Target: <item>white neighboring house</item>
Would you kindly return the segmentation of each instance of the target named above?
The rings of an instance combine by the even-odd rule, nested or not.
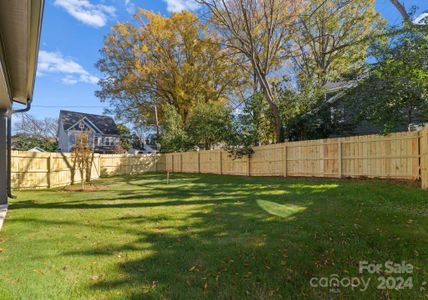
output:
[[[41,153],[48,152],[43,149],[39,147],[35,147],[27,151],[32,152]]]
[[[120,133],[112,117],[103,115],[97,115],[78,112],[67,111],[61,110],[60,113],[58,123],[58,136],[59,150],[62,152],[70,152],[74,147],[76,139],[76,135],[83,131],[89,132],[89,140],[95,153],[114,153],[117,148],[120,144]]]
[[[152,147],[148,145],[144,145],[143,148],[140,149],[130,148],[128,151],[129,154],[150,154],[159,152],[157,150],[152,148]]]
[[[414,19],[413,22],[416,25],[428,25],[428,11],[427,11],[423,13]]]
[[[415,124],[413,123],[408,125],[408,131],[420,131],[424,129],[424,128],[428,128],[428,123]]]

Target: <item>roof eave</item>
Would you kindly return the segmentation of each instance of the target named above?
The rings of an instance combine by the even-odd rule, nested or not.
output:
[[[13,101],[25,104],[32,99],[33,95],[40,38],[44,4],[44,0],[16,0],[12,1],[0,1],[0,60],[1,64],[0,77],[0,108],[9,108]]]

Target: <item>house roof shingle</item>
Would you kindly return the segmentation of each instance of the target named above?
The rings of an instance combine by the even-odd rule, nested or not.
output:
[[[95,125],[103,134],[110,135],[119,135],[120,133],[112,117],[103,115],[99,115],[77,112],[61,110],[59,118],[62,122],[62,124],[65,131],[77,123],[84,118],[85,118]]]

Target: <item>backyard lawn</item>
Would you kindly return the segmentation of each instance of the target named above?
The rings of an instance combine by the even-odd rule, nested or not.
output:
[[[165,174],[149,174],[131,177],[114,177],[95,182],[103,189],[89,192],[41,191],[18,192],[19,198],[12,201],[4,227],[0,233],[0,299],[269,299],[328,299],[333,298],[354,299],[421,299],[427,296],[428,268],[428,194],[415,186],[376,181],[367,181],[264,178],[206,175],[172,174],[170,183],[166,185]],[[413,287],[401,290],[379,289],[379,276],[391,276],[384,272],[377,274],[359,273],[358,267],[361,260],[369,263],[406,262],[414,266],[412,273],[393,275],[412,279]],[[371,280],[366,291],[360,292],[360,287],[311,287],[311,278],[330,277],[335,274],[341,279],[357,277]]]

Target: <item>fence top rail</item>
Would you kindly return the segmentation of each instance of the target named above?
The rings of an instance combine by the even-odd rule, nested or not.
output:
[[[253,149],[259,151],[263,151],[276,150],[284,147],[291,148],[316,147],[341,144],[354,144],[369,143],[384,142],[404,140],[418,140],[420,137],[419,131],[414,132],[405,132],[391,133],[387,135],[371,135],[361,136],[339,137],[323,139],[314,140],[298,141],[292,141],[275,144],[264,145],[258,146],[254,146]],[[212,154],[222,152],[228,152],[222,149],[215,149],[211,150],[202,150],[196,151],[194,150],[186,152],[176,152],[164,153],[168,156],[181,155],[204,154]]]

